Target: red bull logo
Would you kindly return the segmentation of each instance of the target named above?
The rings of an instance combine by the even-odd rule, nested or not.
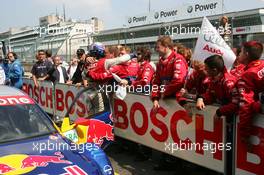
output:
[[[34,155],[28,156],[27,158],[22,161],[22,164],[21,168],[34,167],[45,167],[50,163],[61,163],[70,164],[72,163],[66,160],[60,160],[65,157],[60,153],[62,152],[57,152],[56,151],[55,156],[50,156]]]
[[[49,163],[72,164],[72,162],[65,160],[63,160],[64,156],[59,152],[55,152],[54,156],[36,155],[29,155],[17,154],[9,155],[2,157],[0,157],[0,174],[10,175],[19,174],[23,174],[28,173],[32,171],[38,167],[45,167],[49,165]]]
[[[6,164],[1,164],[0,162],[0,174],[4,174],[13,170],[15,170],[15,169]]]
[[[114,141],[113,126],[109,124],[107,124],[103,121],[98,120],[94,119],[91,119],[89,123],[89,128],[87,138],[87,142],[92,142],[96,144],[101,146],[103,144],[104,138],[109,141]]]

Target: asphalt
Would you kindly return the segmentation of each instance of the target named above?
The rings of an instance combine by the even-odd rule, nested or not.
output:
[[[128,147],[124,146],[124,143],[120,144],[116,143],[109,146],[105,150],[105,151],[109,158],[111,162],[114,169],[116,175],[222,175],[222,174],[212,171],[185,161],[179,159],[177,160],[172,160],[171,166],[171,170],[167,169],[167,171],[156,171],[153,169],[155,165],[159,163],[163,153],[157,152],[159,151],[152,150],[152,154],[147,161],[137,161],[135,160],[137,153],[137,145],[132,143]]]

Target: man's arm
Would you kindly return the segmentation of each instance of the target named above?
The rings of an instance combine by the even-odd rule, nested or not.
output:
[[[157,100],[159,100],[161,96],[161,91],[160,93],[161,89],[160,87],[161,85],[161,81],[159,73],[160,71],[160,67],[161,66],[157,65],[157,70],[155,74],[154,75],[152,85],[151,97],[152,101]]]
[[[138,85],[140,86],[144,86],[150,84],[153,77],[154,71],[151,65],[147,65],[149,66],[146,66],[144,70],[143,69],[142,78],[141,80],[132,82],[133,87],[134,86],[138,86]]]
[[[17,65],[19,64],[14,64],[13,69],[12,73],[11,71],[9,77],[10,78],[20,78],[22,75],[22,70],[21,66]]]
[[[249,136],[251,121],[253,114],[252,115],[253,112],[251,107],[254,102],[254,89],[251,85],[251,82],[247,82],[253,79],[251,78],[253,77],[248,77],[248,76],[244,74],[240,80],[238,80],[237,87],[238,87],[239,99],[240,100],[239,105],[239,123],[241,136],[244,138],[246,138]]]
[[[39,85],[37,81],[37,79],[35,75],[32,76],[34,84],[38,89]]]
[[[225,116],[234,116],[234,114],[236,114],[238,110],[238,105],[239,99],[237,91],[235,85],[235,81],[230,80],[225,82],[224,83],[224,91],[228,93],[229,97],[228,96],[229,102],[229,103],[225,105],[222,105],[216,112],[216,113],[218,117]]]

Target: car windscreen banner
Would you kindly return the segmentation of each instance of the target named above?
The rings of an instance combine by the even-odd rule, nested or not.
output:
[[[34,101],[30,98],[26,96],[3,96],[1,97],[0,98],[0,106],[6,106],[19,105],[34,104]]]

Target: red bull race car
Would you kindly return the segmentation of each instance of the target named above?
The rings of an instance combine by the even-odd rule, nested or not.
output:
[[[0,170],[0,174],[10,175],[11,174],[15,175],[19,174],[68,175],[109,175],[114,174],[113,169],[109,160],[104,152],[101,148],[105,140],[109,141],[113,141],[112,125],[99,119],[105,118],[109,118],[110,112],[103,113],[90,120],[84,119],[76,120],[76,123],[72,123],[67,116],[63,121],[62,126],[58,127],[50,118],[39,106],[36,102],[22,91],[6,86],[0,86]],[[86,135],[79,136],[80,132]]]

